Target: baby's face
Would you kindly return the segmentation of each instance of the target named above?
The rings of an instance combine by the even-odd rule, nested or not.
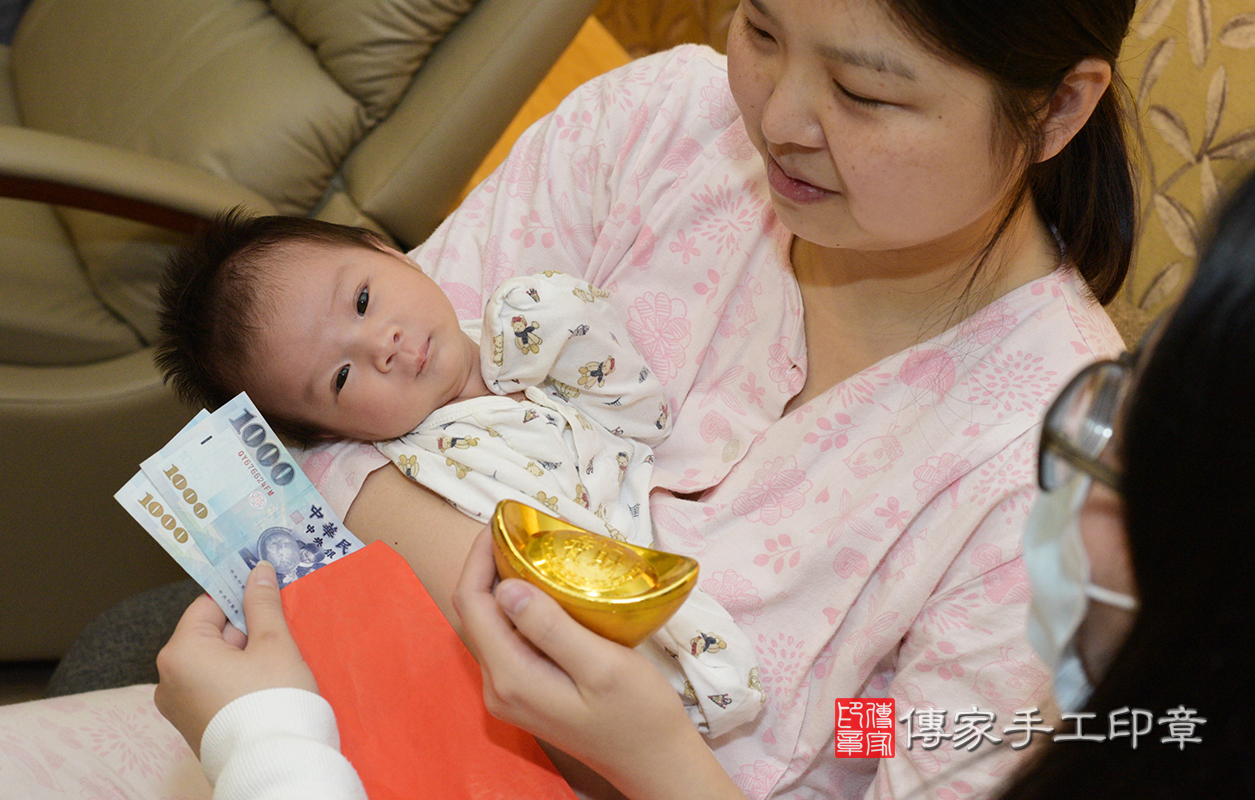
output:
[[[456,400],[484,393],[477,346],[460,328],[452,304],[438,286],[402,254],[395,251],[302,244],[290,247],[273,265],[271,287],[259,301],[270,321],[259,333],[244,382],[249,395],[262,409],[273,408],[339,436],[370,440],[390,439],[410,431],[434,410]]]

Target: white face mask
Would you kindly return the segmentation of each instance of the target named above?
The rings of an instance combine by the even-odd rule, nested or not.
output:
[[[1127,610],[1135,610],[1139,604],[1135,598],[1090,583],[1090,564],[1080,533],[1077,513],[1088,495],[1091,478],[1079,473],[1054,492],[1042,492],[1034,505],[1024,532],[1023,555],[1032,590],[1028,621],[1028,638],[1037,653],[1052,670],[1055,697],[1062,712],[1079,711],[1092,691],[1077,650],[1076,634],[1085,616],[1089,598]]]

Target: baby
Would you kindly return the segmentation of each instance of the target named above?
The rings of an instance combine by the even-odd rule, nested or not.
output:
[[[300,445],[344,437],[371,441],[406,473],[476,519],[487,520],[500,499],[518,499],[588,529],[648,547],[652,542],[648,503],[654,445],[670,431],[665,391],[635,349],[604,291],[558,272],[508,280],[492,293],[481,322],[460,322],[446,294],[412,262],[368,231],[301,218],[230,215],[219,218],[196,242],[173,259],[162,283],[157,365],[183,399],[215,408],[245,390],[276,431]],[[671,657],[654,658],[685,697],[695,722],[713,737],[757,715],[762,698],[752,648],[723,608],[697,590],[651,643]]]

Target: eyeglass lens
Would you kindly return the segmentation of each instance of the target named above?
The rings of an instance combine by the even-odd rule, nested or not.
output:
[[[1114,434],[1113,423],[1122,398],[1128,369],[1120,363],[1103,362],[1094,365],[1076,378],[1050,410],[1045,423],[1054,435],[1070,444],[1080,454],[1095,462],[1108,445]],[[1048,452],[1042,462],[1042,484],[1051,490],[1063,485],[1074,476],[1077,469],[1056,453]]]

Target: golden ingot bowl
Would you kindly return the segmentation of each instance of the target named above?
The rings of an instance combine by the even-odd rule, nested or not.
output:
[[[539,586],[584,626],[606,638],[633,648],[656,631],[679,609],[697,582],[698,564],[693,559],[624,543],[580,528],[516,501],[506,500],[498,504],[492,522],[496,567],[501,578],[521,578]]]

